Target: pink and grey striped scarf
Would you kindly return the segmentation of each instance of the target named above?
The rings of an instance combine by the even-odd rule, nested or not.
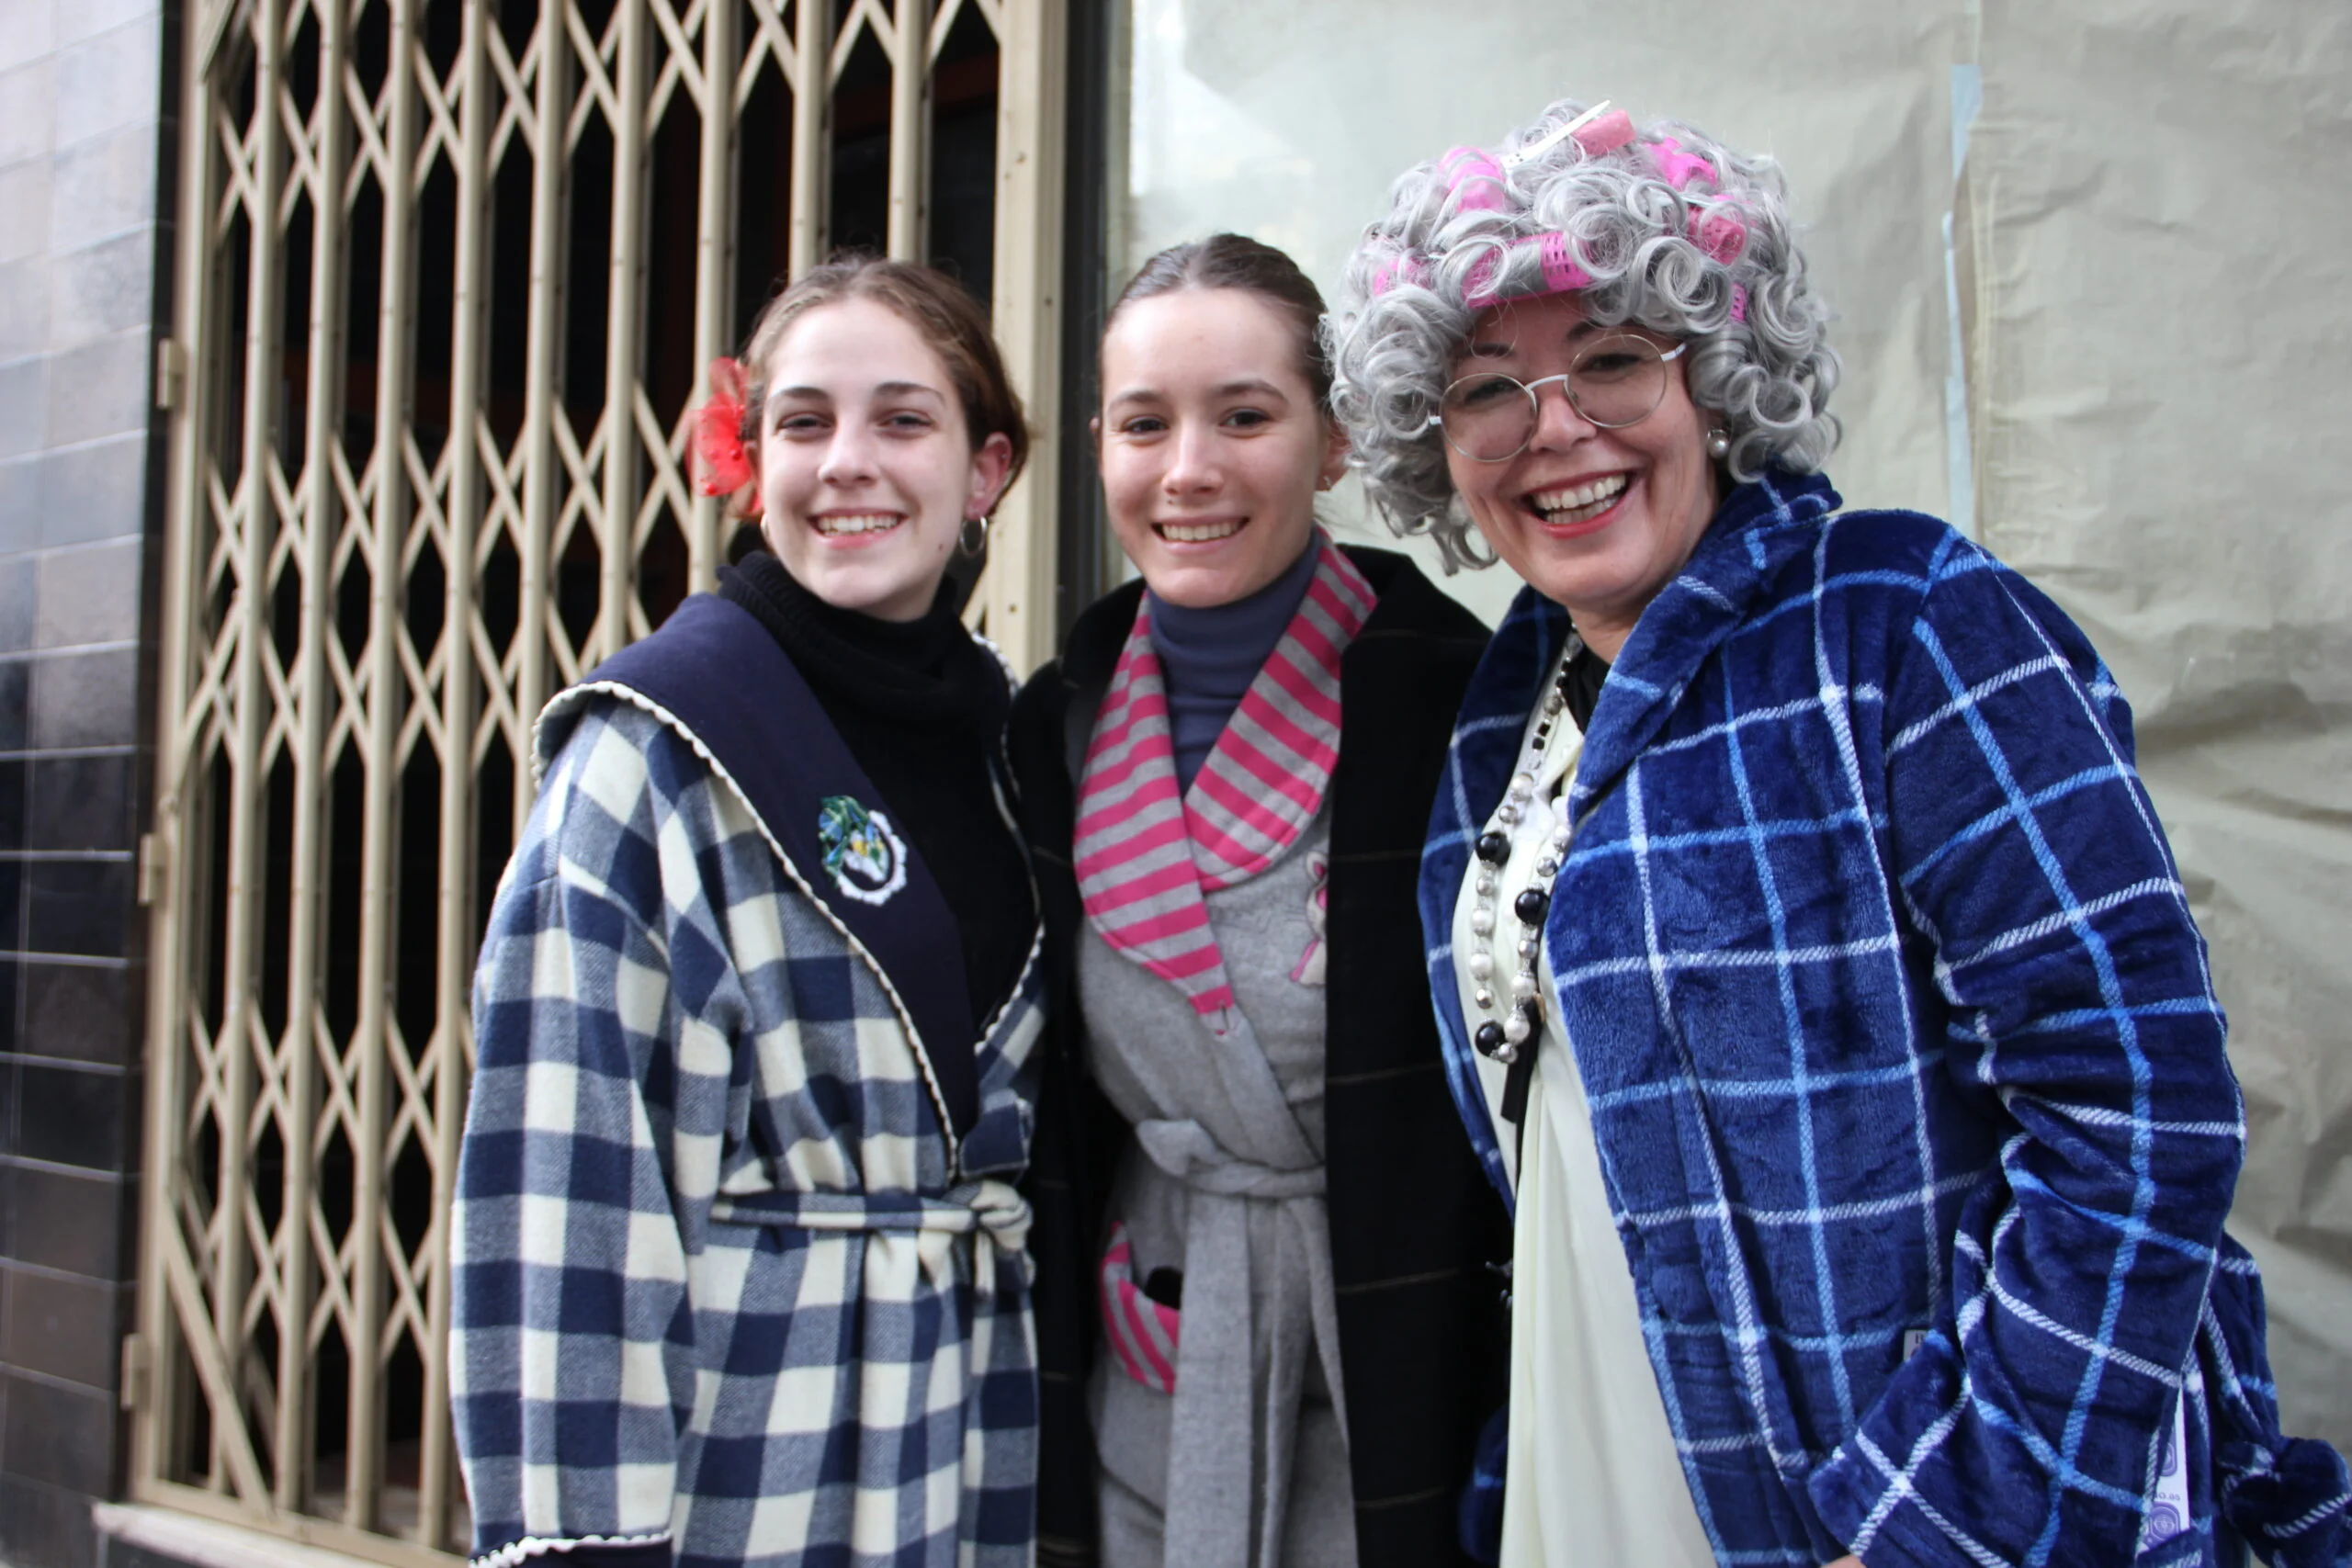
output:
[[[1319,530],[1320,558],[1299,609],[1227,722],[1188,792],[1178,793],[1164,682],[1148,634],[1148,599],[1139,610],[1098,714],[1080,783],[1074,846],[1076,874],[1089,919],[1110,945],[1177,987],[1218,1033],[1235,1000],[1203,895],[1260,874],[1293,844],[1317,814],[1339,754],[1341,655],[1371,612],[1377,595],[1361,573]]]

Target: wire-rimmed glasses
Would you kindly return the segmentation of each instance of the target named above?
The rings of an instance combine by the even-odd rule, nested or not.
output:
[[[1582,346],[1567,371],[1527,383],[1500,372],[1480,371],[1458,378],[1444,390],[1439,412],[1429,417],[1427,428],[1441,428],[1447,445],[1472,461],[1505,462],[1524,451],[1532,440],[1540,416],[1538,389],[1555,381],[1584,421],[1601,429],[1622,429],[1645,420],[1662,402],[1667,378],[1666,364],[1685,353],[1687,343],[1665,350],[1647,337],[1622,333]]]

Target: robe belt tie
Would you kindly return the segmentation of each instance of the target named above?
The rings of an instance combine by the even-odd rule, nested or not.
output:
[[[1330,1279],[1329,1228],[1322,1203],[1328,1182],[1322,1165],[1286,1169],[1253,1163],[1225,1150],[1196,1121],[1145,1120],[1135,1125],[1138,1144],[1154,1165],[1191,1191],[1185,1235],[1185,1282],[1166,1494],[1167,1562],[1270,1568],[1280,1562],[1295,1442],[1306,1365],[1318,1352],[1344,1434],[1345,1417]],[[1250,1268],[1250,1204],[1252,1201],[1278,1205],[1278,1249],[1268,1291],[1272,1324],[1262,1381],[1257,1369],[1258,1337]],[[1252,1517],[1251,1496],[1264,1499],[1262,1513]]]
[[[909,1193],[772,1192],[741,1196],[720,1196],[713,1204],[713,1219],[725,1223],[768,1224],[815,1231],[910,1235],[925,1271],[944,1282],[950,1279],[950,1258],[958,1235],[975,1236],[974,1288],[980,1295],[994,1295],[1000,1263],[1015,1263],[1024,1286],[1031,1281],[1034,1265],[1025,1248],[1033,1214],[1025,1200],[1006,1181],[986,1179],[955,1185],[938,1196]]]

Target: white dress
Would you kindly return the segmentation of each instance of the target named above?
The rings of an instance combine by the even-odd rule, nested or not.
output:
[[[1607,1198],[1580,1077],[1555,1006],[1547,1006],[1525,1109],[1523,1135],[1499,1114],[1508,1070],[1481,1056],[1478,1071],[1516,1192],[1509,1435],[1501,1558],[1503,1568],[1713,1568],[1716,1559],[1694,1508],[1652,1370],[1631,1275]],[[1453,940],[1460,958],[1487,942],[1495,957],[1493,987],[1506,1007],[1521,930],[1510,901],[1535,880],[1533,868],[1552,831],[1581,742],[1581,732],[1563,712],[1537,770],[1535,795],[1515,829],[1490,819],[1487,826],[1511,838],[1511,852],[1497,878],[1495,933],[1482,940],[1471,931],[1479,862],[1473,858],[1455,906]],[[1465,963],[1456,962],[1464,1016],[1472,1030],[1488,1014],[1478,1009]],[[1538,959],[1541,994],[1556,996],[1548,953]]]

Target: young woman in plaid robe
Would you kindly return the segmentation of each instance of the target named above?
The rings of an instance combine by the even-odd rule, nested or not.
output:
[[[816,1564],[1024,1568],[1032,1556],[1036,1404],[1023,1202],[1012,1185],[1025,1165],[1039,989],[1035,899],[1007,809],[1001,733],[1011,687],[1001,662],[965,634],[942,573],[1020,466],[1021,416],[978,310],[955,283],[925,269],[871,261],[822,267],[777,299],[752,337],[749,408],[722,408],[705,434],[713,489],[745,491],[775,558],[753,557],[548,706],[537,734],[541,792],[490,916],[475,996],[479,1059],[460,1162],[454,1248],[454,1408],[482,1568],[538,1560],[631,1568],[779,1568]]]
[[[1560,103],[1499,151],[1463,148],[1406,175],[1353,260],[1339,393],[1380,502],[1463,557],[1469,526],[1527,582],[1469,685],[1430,826],[1419,894],[1430,969],[1462,1119],[1516,1216],[1512,1369],[1498,1550],[1507,1563],[1907,1568],[2239,1563],[2249,1540],[2273,1562],[2323,1568],[2352,1555],[2352,1488],[2334,1450],[2279,1434],[2254,1262],[2222,1233],[2245,1133],[2202,939],[2133,759],[2130,711],[2087,640],[2045,596],[1946,525],[1914,513],[1846,512],[1818,470],[1838,434],[1820,406],[1838,376],[1772,168],[1690,131]]]

